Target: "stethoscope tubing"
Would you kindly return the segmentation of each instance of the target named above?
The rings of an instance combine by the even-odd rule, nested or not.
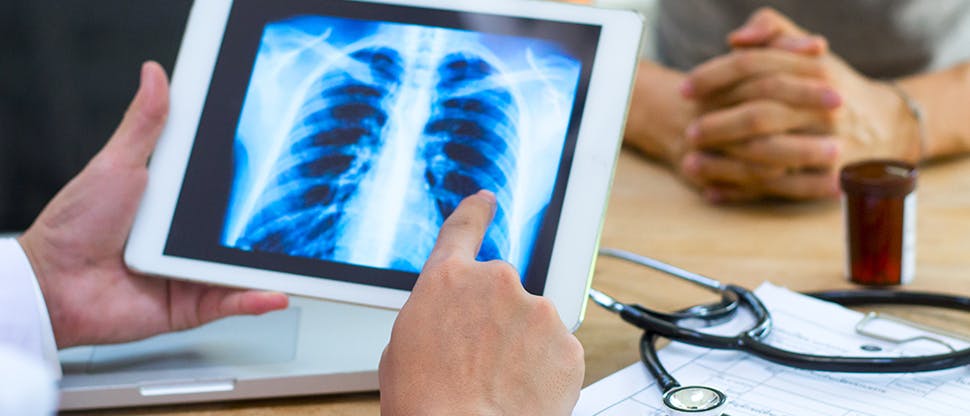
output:
[[[644,330],[644,335],[641,339],[641,357],[651,373],[663,384],[662,380],[669,379],[669,383],[676,383],[672,376],[664,370],[656,354],[655,342],[657,337],[663,337],[673,341],[701,347],[743,351],[768,361],[790,367],[816,371],[863,373],[906,373],[936,371],[970,365],[970,348],[946,353],[913,357],[859,357],[827,356],[795,352],[778,348],[763,342],[771,330],[772,320],[769,311],[752,292],[740,286],[723,284],[711,278],[694,274],[652,259],[615,249],[602,249],[601,254],[616,257],[652,268],[716,291],[733,293],[739,304],[754,314],[756,322],[751,328],[735,336],[724,336],[705,333],[678,325],[663,314],[653,312],[642,306],[615,302],[607,308],[617,313],[626,321]],[[857,290],[807,293],[811,296],[849,306],[871,304],[920,305],[970,311],[970,298],[951,295],[916,292],[906,292],[887,290]]]
[[[970,312],[970,297],[924,292],[884,290],[851,290],[847,291],[836,291],[808,292],[803,294],[845,306],[878,305],[924,306],[959,310]]]
[[[681,385],[665,368],[661,363],[658,355],[656,345],[659,335],[649,330],[645,330],[640,339],[639,349],[642,361],[657,383],[661,391],[666,392]]]
[[[724,336],[708,334],[698,331],[681,327],[645,314],[635,314],[626,309],[621,314],[626,321],[639,327],[646,332],[678,342],[701,347],[743,351],[759,358],[790,367],[816,371],[863,373],[904,373],[936,371],[970,365],[970,348],[953,352],[915,357],[855,357],[827,356],[795,352],[778,348],[763,342],[771,328],[771,321],[766,309],[751,292],[739,287],[729,285],[728,290],[737,291],[742,303],[753,312],[758,323],[748,330],[736,336]],[[853,297],[849,300],[863,304],[863,299]],[[906,298],[896,295],[897,300]]]
[[[743,346],[742,350],[752,355],[765,360],[790,367],[816,371],[856,373],[911,373],[936,371],[950,369],[970,365],[970,349],[965,349],[949,353],[911,357],[855,357],[827,356],[799,353],[777,348],[758,340],[752,339],[744,334],[740,336]]]

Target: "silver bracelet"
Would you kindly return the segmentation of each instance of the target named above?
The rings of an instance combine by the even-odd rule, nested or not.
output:
[[[919,146],[919,154],[915,164],[921,163],[927,155],[926,150],[926,124],[923,107],[894,81],[889,81],[885,83],[891,87],[896,94],[900,97],[917,123]]]

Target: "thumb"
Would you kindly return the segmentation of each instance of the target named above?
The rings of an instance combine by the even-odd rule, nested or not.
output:
[[[813,35],[805,36],[801,35],[795,36],[787,35],[783,35],[771,41],[769,46],[773,48],[782,49],[794,53],[812,56],[818,56],[828,52],[828,42],[824,37]]]
[[[808,32],[798,26],[784,15],[769,7],[765,7],[758,10],[750,16],[745,24],[728,35],[728,44],[733,47],[751,47],[768,46],[773,41],[783,36],[809,36]]]
[[[149,61],[142,64],[140,79],[140,86],[121,123],[101,152],[102,156],[109,157],[119,163],[141,167],[145,166],[165,125],[169,107],[169,91],[167,77],[163,68],[156,62]]]

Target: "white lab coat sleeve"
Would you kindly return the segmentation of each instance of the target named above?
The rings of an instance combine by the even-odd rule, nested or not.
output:
[[[37,358],[36,354],[32,355],[26,353],[21,349],[11,345],[0,343],[0,415],[35,416],[46,416],[53,415],[57,408],[58,395],[56,383],[45,363]]]
[[[44,298],[28,258],[15,238],[0,238],[0,289],[0,328],[0,343],[19,349],[29,356],[33,356],[44,362],[52,375],[58,380],[61,376],[61,369],[58,358],[56,344],[48,312]]]
[[[14,238],[0,238],[0,415],[51,415],[56,409],[58,400],[56,381],[62,375],[57,353],[57,348],[45,301],[30,263],[19,243]]]

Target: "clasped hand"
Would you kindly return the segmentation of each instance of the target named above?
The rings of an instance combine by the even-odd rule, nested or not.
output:
[[[700,188],[707,199],[714,202],[742,201],[768,197],[788,199],[813,199],[833,196],[838,194],[838,168],[848,162],[864,158],[879,157],[914,160],[919,158],[918,126],[902,100],[888,84],[867,79],[830,51],[824,38],[809,34],[772,9],[763,9],[754,14],[746,24],[727,37],[733,51],[700,65],[688,74],[681,88],[681,94],[694,102],[699,115],[690,121],[684,132],[684,143],[679,168],[684,177]]]

